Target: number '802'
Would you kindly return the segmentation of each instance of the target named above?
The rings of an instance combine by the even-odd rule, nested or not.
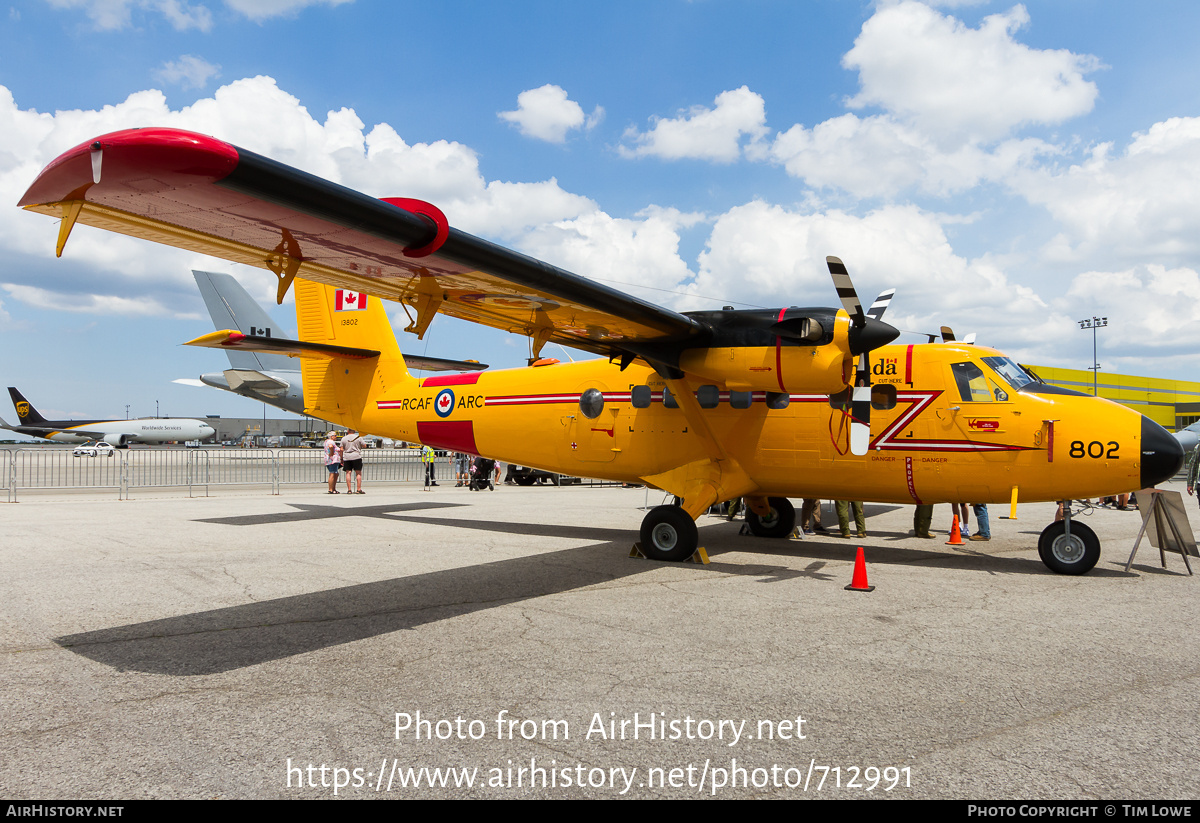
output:
[[[1070,446],[1069,454],[1071,458],[1118,459],[1119,442],[1109,440],[1107,444],[1098,441],[1092,441],[1086,444],[1082,441],[1073,441]]]

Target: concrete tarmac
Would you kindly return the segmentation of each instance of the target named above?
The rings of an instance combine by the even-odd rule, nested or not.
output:
[[[700,532],[710,566],[629,559],[648,494],[642,490],[534,487],[475,493],[443,484],[430,493],[412,485],[371,486],[365,496],[328,496],[317,487],[259,496],[41,499],[0,506],[0,597],[0,795],[14,799],[696,797],[1040,799],[1195,799],[1198,795],[1200,634],[1195,628],[1200,577],[1189,577],[1178,553],[1162,569],[1157,551],[1143,544],[1130,574],[1122,571],[1141,520],[1136,512],[1098,510],[1083,520],[1101,536],[1104,548],[1098,567],[1081,578],[1052,574],[1037,559],[1037,534],[1053,518],[1053,504],[1023,504],[1017,521],[1001,519],[1008,507],[991,506],[993,541],[945,546],[950,506],[936,507],[937,542],[910,537],[912,507],[868,505],[868,539],[772,540],[737,535],[741,523],[703,517]],[[857,546],[865,549],[871,593],[848,592]]]

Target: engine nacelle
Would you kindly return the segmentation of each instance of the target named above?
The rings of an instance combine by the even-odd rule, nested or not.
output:
[[[734,391],[764,391],[811,394],[834,394],[845,389],[853,379],[854,358],[850,350],[850,321],[845,312],[839,312],[833,322],[832,341],[821,344],[808,343],[798,335],[776,335],[773,346],[719,346],[686,350],[680,355],[679,364],[682,371]]]

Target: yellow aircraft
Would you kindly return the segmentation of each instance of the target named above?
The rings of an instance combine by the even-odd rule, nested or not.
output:
[[[1086,498],[1145,488],[1173,476],[1184,457],[1176,439],[1149,419],[1115,403],[1042,384],[996,350],[957,344],[888,345],[899,333],[879,319],[882,305],[864,313],[840,259],[827,260],[843,307],[674,313],[453,229],[435,206],[415,200],[377,200],[209,137],[171,129],[140,129],[106,135],[67,151],[43,170],[19,205],[60,218],[59,254],[76,221],[269,269],[279,279],[279,300],[295,283],[299,342],[217,332],[192,343],[280,351],[301,356],[306,405],[313,415],[379,434],[565,473],[649,484],[680,500],[647,512],[641,528],[641,550],[652,559],[683,560],[698,547],[695,519],[714,503],[742,496],[751,510],[747,520],[755,534],[785,538],[795,526],[790,497],[819,497],[899,503],[1008,502],[1016,491],[1024,501]],[[397,300],[411,315],[408,330],[422,336],[438,312],[526,335],[532,343],[529,368],[416,378],[410,376],[377,298]],[[1090,529],[1069,519],[1044,530],[1038,548],[1046,566],[1060,573],[1083,574],[1099,560],[1099,541]],[[567,364],[538,359],[549,340],[602,355],[603,359]]]

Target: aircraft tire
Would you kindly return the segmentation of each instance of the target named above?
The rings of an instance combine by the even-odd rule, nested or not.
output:
[[[649,559],[664,561],[682,561],[691,556],[696,550],[698,543],[698,530],[694,521],[683,509],[672,505],[663,505],[650,510],[643,520],[640,531],[641,552]]]
[[[1070,540],[1065,533],[1065,524],[1060,521],[1051,524],[1044,529],[1039,539],[1038,550],[1043,563],[1051,570],[1060,574],[1081,575],[1091,570],[1097,564],[1100,554],[1100,541],[1093,531],[1087,526],[1075,521],[1071,523]]]
[[[750,508],[746,507],[746,521],[751,531],[755,536],[777,538],[785,538],[791,535],[795,527],[796,515],[793,504],[786,498],[772,497],[767,500],[772,511],[765,517],[760,517]]]
[[[525,487],[532,486],[536,480],[533,476],[525,475],[519,475],[514,478],[517,485]]]

